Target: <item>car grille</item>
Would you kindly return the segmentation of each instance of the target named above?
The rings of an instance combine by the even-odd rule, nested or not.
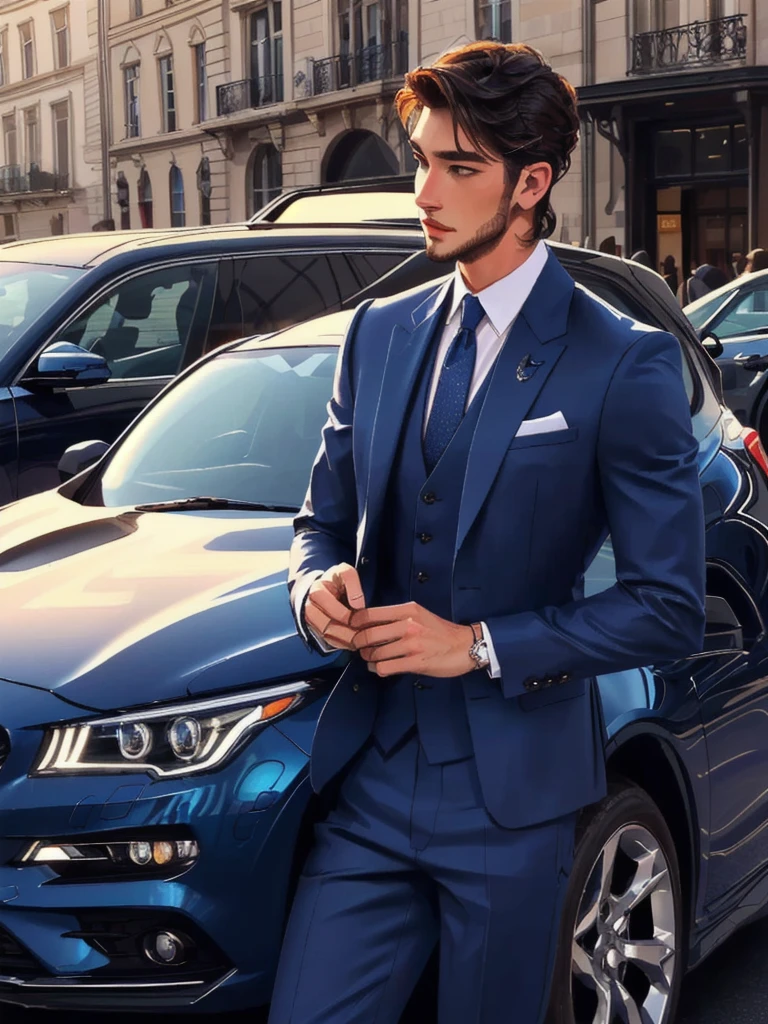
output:
[[[21,978],[42,976],[46,974],[31,954],[9,933],[0,926],[0,974],[8,974]]]
[[[10,752],[11,747],[10,736],[8,732],[4,727],[0,726],[0,767],[1,769]]]

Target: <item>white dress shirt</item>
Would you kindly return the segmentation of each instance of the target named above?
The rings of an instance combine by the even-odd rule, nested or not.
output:
[[[485,313],[476,330],[476,356],[467,405],[472,401],[493,366],[511,327],[529,296],[548,258],[548,249],[544,242],[539,240],[523,264],[488,287],[476,293]],[[457,265],[455,269],[450,308],[439,344],[427,402],[427,408],[422,429],[424,433],[432,407],[442,365],[451,343],[460,327],[460,306],[465,294],[471,294]],[[501,670],[486,623],[481,622],[483,637],[487,645],[490,664],[487,671],[492,678],[500,678]],[[310,583],[322,573],[316,572],[304,587],[294,588],[293,595],[299,599],[294,606],[302,611]],[[307,626],[323,651],[329,652],[335,649]]]

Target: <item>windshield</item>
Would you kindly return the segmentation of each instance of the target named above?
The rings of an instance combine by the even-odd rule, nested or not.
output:
[[[8,262],[0,260],[0,356],[4,355],[27,328],[75,281],[83,275],[84,269]]]
[[[314,459],[317,455],[331,395],[337,347],[285,348],[222,354],[179,382],[143,417],[116,450],[103,471],[97,489],[88,501],[111,507],[203,496],[298,507],[303,503]]]
[[[729,284],[718,289],[685,307],[684,312],[696,330],[700,329],[713,315],[733,294],[733,287]]]

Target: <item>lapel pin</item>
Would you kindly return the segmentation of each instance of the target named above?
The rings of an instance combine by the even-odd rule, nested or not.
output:
[[[532,360],[531,355],[527,353],[520,362],[517,368],[516,375],[518,381],[524,382],[532,378],[535,373],[537,368],[543,365],[543,361],[539,362]]]

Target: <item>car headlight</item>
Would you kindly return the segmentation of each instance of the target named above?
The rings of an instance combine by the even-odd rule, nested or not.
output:
[[[296,709],[306,698],[306,691],[313,689],[308,682],[295,682],[224,697],[150,708],[114,717],[94,719],[52,727],[46,732],[32,776],[86,773],[144,772],[159,778],[165,778],[207,771],[218,766],[239,747],[254,730]]]

